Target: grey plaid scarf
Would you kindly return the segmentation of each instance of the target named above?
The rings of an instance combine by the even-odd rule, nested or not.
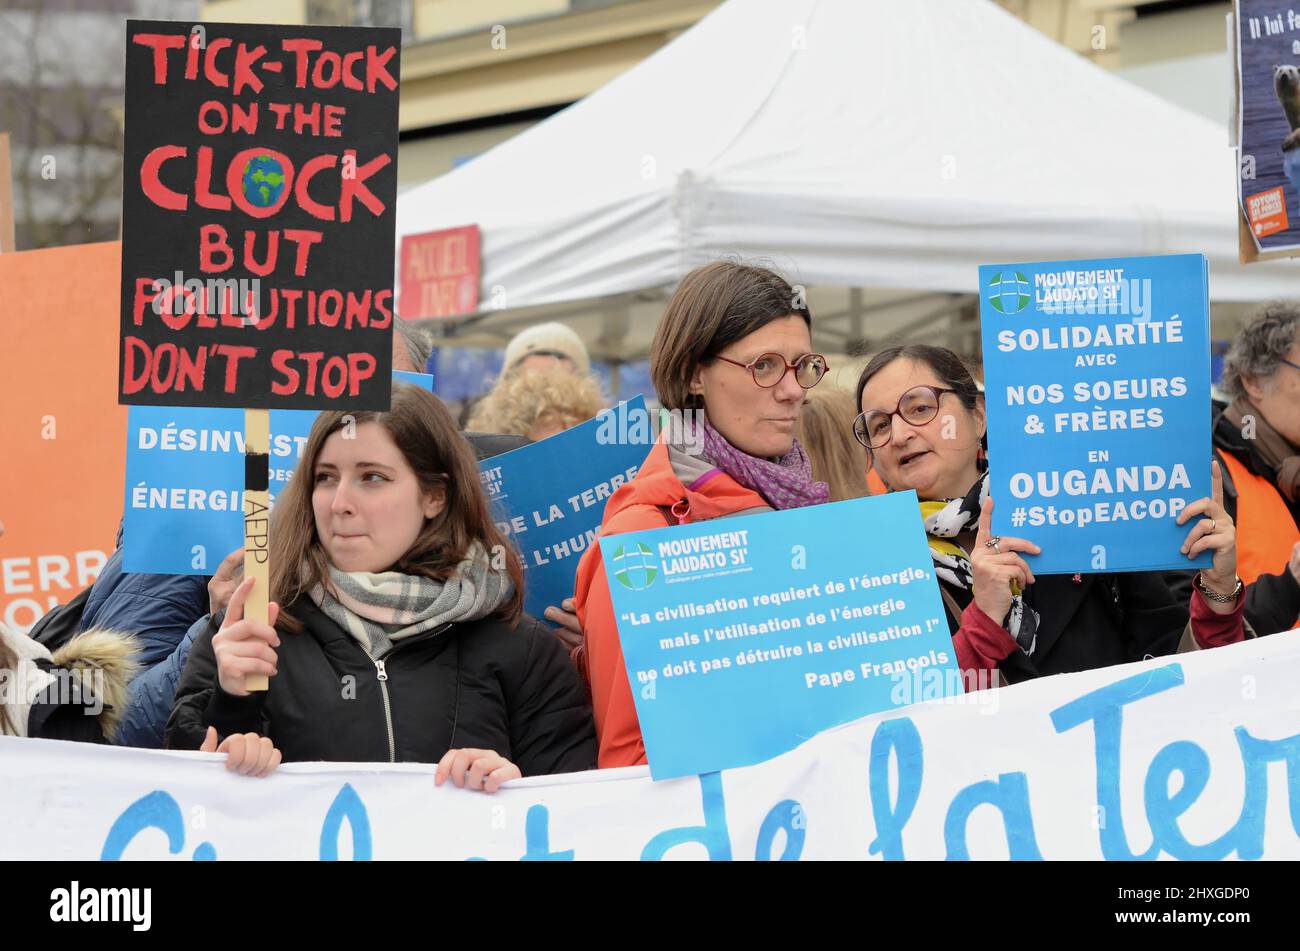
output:
[[[511,596],[512,584],[508,572],[492,568],[485,546],[476,541],[446,582],[393,571],[380,573],[344,572],[331,567],[329,588],[318,584],[308,595],[325,614],[356,639],[371,657],[381,657],[393,648],[393,642],[449,623],[475,620],[490,615]]]

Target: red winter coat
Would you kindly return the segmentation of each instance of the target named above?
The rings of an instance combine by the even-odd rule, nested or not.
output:
[[[616,490],[606,505],[600,533],[602,537],[771,509],[762,497],[701,460],[673,452],[661,441],[653,447],[635,479]],[[645,764],[646,754],[623,657],[599,545],[591,545],[583,555],[577,568],[575,602],[585,636],[586,673],[590,682],[599,747],[598,766],[604,768]]]

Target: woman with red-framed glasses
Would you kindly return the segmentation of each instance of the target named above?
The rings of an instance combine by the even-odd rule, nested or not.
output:
[[[1239,584],[1235,584],[1235,528],[1222,506],[1221,493],[1189,504],[1178,519],[1190,529],[1182,552],[1191,559],[1204,549],[1214,552],[1214,563],[1189,601],[1174,599],[1161,572],[1036,576],[1025,556],[1041,552],[1031,540],[991,534],[987,466],[983,446],[986,422],[983,397],[958,355],[944,348],[916,344],[890,348],[875,355],[858,379],[859,413],[851,435],[869,451],[875,469],[890,490],[915,489],[958,660],[970,689],[1057,673],[1073,672],[1238,641],[1245,637]]]
[[[601,532],[603,536],[738,515],[819,504],[828,500],[827,484],[814,480],[810,461],[795,436],[807,391],[819,383],[829,368],[825,357],[813,351],[810,334],[811,316],[799,291],[769,269],[719,261],[694,270],[683,279],[670,300],[651,349],[651,372],[660,402],[675,418],[648,455],[636,478],[616,492],[605,508]],[[583,555],[577,571],[575,601],[586,639],[576,658],[590,681],[599,743],[599,766],[612,767],[645,763],[645,751],[625,667],[599,546],[591,545]]]

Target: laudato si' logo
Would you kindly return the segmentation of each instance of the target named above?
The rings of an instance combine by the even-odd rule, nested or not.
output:
[[[1027,306],[1030,300],[1030,285],[1025,273],[1017,272],[1000,272],[992,276],[987,287],[987,300],[991,307],[999,313],[1006,315],[1018,314]]]
[[[621,545],[615,549],[612,559],[615,577],[621,585],[631,590],[640,591],[650,587],[659,574],[659,566],[652,550],[644,544],[637,543],[630,545]]]

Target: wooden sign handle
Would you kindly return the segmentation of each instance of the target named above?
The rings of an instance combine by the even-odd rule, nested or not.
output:
[[[257,578],[245,604],[244,616],[264,624],[268,622],[269,579],[269,409],[245,409],[244,577]],[[268,690],[268,678],[260,673],[245,676],[245,689],[250,692]]]
[[[16,251],[13,197],[9,137],[9,133],[2,133],[0,137],[0,253],[12,253]]]

